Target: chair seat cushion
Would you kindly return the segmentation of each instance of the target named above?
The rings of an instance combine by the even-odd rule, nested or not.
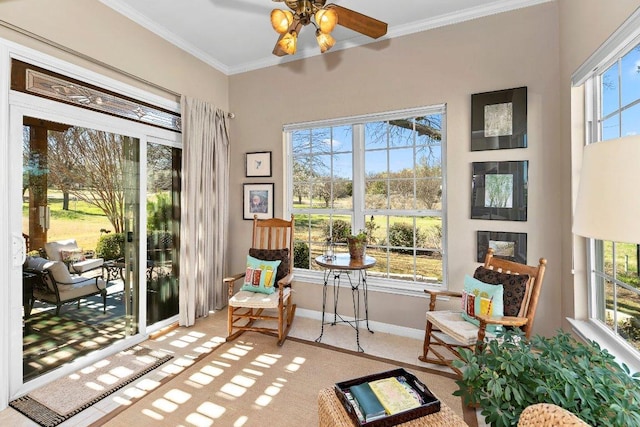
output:
[[[443,311],[428,311],[426,315],[427,321],[431,322],[435,328],[440,330],[448,335],[463,345],[476,345],[479,327],[465,320],[462,316],[462,312],[454,310],[445,310]],[[487,332],[485,339],[491,339],[496,338],[494,334]]]
[[[275,292],[271,294],[266,294],[257,292],[253,292],[241,290],[229,299],[228,306],[236,307],[259,308],[277,308],[278,304],[279,292]],[[283,294],[283,300],[286,301],[289,296],[291,291],[290,288],[285,288]]]
[[[90,258],[83,261],[75,262],[69,265],[69,270],[73,273],[81,273],[96,269],[102,267],[104,263],[104,259],[100,258]]]
[[[46,244],[44,246],[48,259],[54,261],[61,261],[61,251],[71,251],[75,250],[79,248],[75,239],[69,239],[65,240],[62,240],[44,243]]]
[[[77,276],[72,278],[71,284],[58,285],[60,301],[63,302],[95,294],[105,289],[106,285],[105,281],[101,279],[97,279],[97,288],[95,278],[88,279],[84,277]],[[35,289],[34,290],[34,298],[55,303],[55,294],[51,293],[44,293]]]

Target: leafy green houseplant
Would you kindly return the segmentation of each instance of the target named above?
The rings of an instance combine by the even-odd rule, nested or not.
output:
[[[364,256],[368,239],[368,234],[365,230],[361,230],[356,234],[354,234],[347,236],[347,240],[350,256],[351,258],[356,259],[362,259]]]
[[[459,388],[454,394],[463,398],[465,404],[479,407],[487,423],[495,427],[516,426],[521,413],[527,406],[537,403],[552,403],[570,411],[592,426],[623,426],[640,425],[640,374],[630,375],[628,368],[617,364],[613,356],[593,342],[585,343],[579,342],[564,331],[550,338],[536,336],[528,340],[519,332],[507,331],[502,337],[504,341],[492,340],[475,352],[461,348],[462,361],[453,362],[460,368],[465,368],[462,379],[456,381]]]

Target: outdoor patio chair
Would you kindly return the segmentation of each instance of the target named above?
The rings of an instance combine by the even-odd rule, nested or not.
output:
[[[61,261],[67,265],[70,272],[78,274],[97,269],[102,267],[105,259],[99,258],[87,258],[83,249],[79,247],[75,239],[54,241],[45,243],[44,248],[48,259],[52,261]]]
[[[78,308],[80,308],[80,301],[94,295],[101,295],[103,300],[103,312],[106,312],[107,295],[106,286],[107,282],[98,276],[94,277],[86,277],[79,275],[71,275],[66,265],[61,261],[53,261],[38,257],[27,257],[24,266],[24,270],[38,275],[41,279],[35,283],[33,289],[33,299],[26,315],[28,317],[32,308],[33,300],[38,300],[56,305],[56,315],[58,315],[63,304],[74,302],[78,301]]]
[[[498,294],[502,300],[499,305],[503,307],[503,315],[478,314],[476,309],[483,306],[481,301],[477,306],[475,299],[482,296],[474,295],[471,303],[467,304],[469,311],[465,317],[462,310],[436,310],[436,301],[438,297],[451,297],[466,298],[467,302],[471,301],[468,296],[460,292],[431,290],[425,290],[430,296],[429,310],[426,314],[426,328],[422,354],[418,360],[447,366],[461,376],[463,372],[451,364],[453,360],[460,357],[459,348],[475,349],[476,345],[481,344],[487,339],[495,339],[495,333],[487,330],[498,327],[520,328],[528,340],[531,333],[547,261],[541,257],[537,266],[530,266],[494,256],[494,250],[489,248],[485,257],[484,265],[478,268],[469,282],[483,286],[491,293],[495,285],[501,285],[502,294]],[[492,299],[485,306],[489,307],[496,306],[498,302]],[[429,351],[436,357],[428,357]]]
[[[277,218],[269,219],[258,219],[256,214],[253,221],[253,234],[252,245],[247,258],[247,266],[244,272],[224,279],[224,283],[228,285],[228,334],[227,341],[231,341],[246,331],[254,331],[275,334],[278,338],[278,346],[283,344],[290,330],[296,308],[292,301],[293,261],[293,247],[294,217],[289,221]],[[234,286],[240,279],[244,279],[241,289],[236,293]],[[271,327],[263,324],[268,322],[278,324]],[[256,325],[256,320],[261,322]]]

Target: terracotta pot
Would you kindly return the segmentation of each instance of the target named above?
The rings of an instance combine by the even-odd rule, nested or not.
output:
[[[347,239],[350,258],[355,259],[363,259],[365,255],[366,249],[366,242],[353,238],[348,237]]]

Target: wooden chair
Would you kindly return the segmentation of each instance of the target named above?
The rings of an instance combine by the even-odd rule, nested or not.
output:
[[[235,283],[240,279],[244,278],[246,273],[238,274],[224,279],[224,283],[228,285],[228,334],[227,341],[231,341],[246,331],[276,334],[278,338],[278,346],[283,344],[289,332],[297,306],[292,302],[293,260],[293,249],[294,217],[289,221],[277,218],[261,220],[255,215],[253,222],[253,236],[251,249],[249,254],[257,258],[273,261],[279,258],[282,262],[282,271],[278,271],[276,278],[277,289],[270,295],[242,290],[236,293],[234,287]],[[277,322],[276,326],[270,327],[263,324],[265,322]],[[260,321],[256,326],[255,321]]]
[[[487,325],[501,325],[505,327],[519,327],[524,333],[526,338],[530,338],[546,265],[546,259],[540,258],[538,266],[531,266],[495,257],[493,249],[489,249],[485,257],[484,267],[503,273],[521,275],[525,274],[529,276],[526,292],[522,302],[524,306],[520,308],[521,315],[517,317],[508,316],[494,317],[486,315],[478,315],[479,327],[463,319],[461,315],[461,310],[450,310],[440,311],[436,310],[436,301],[438,297],[462,297],[461,292],[429,290],[424,291],[430,295],[429,310],[426,315],[426,326],[423,353],[418,359],[424,362],[433,363],[447,366],[461,376],[463,372],[452,365],[453,357],[460,358],[458,348],[462,347],[472,349],[479,343],[483,343],[486,337],[495,337],[486,330]],[[435,357],[428,357],[429,350]]]

